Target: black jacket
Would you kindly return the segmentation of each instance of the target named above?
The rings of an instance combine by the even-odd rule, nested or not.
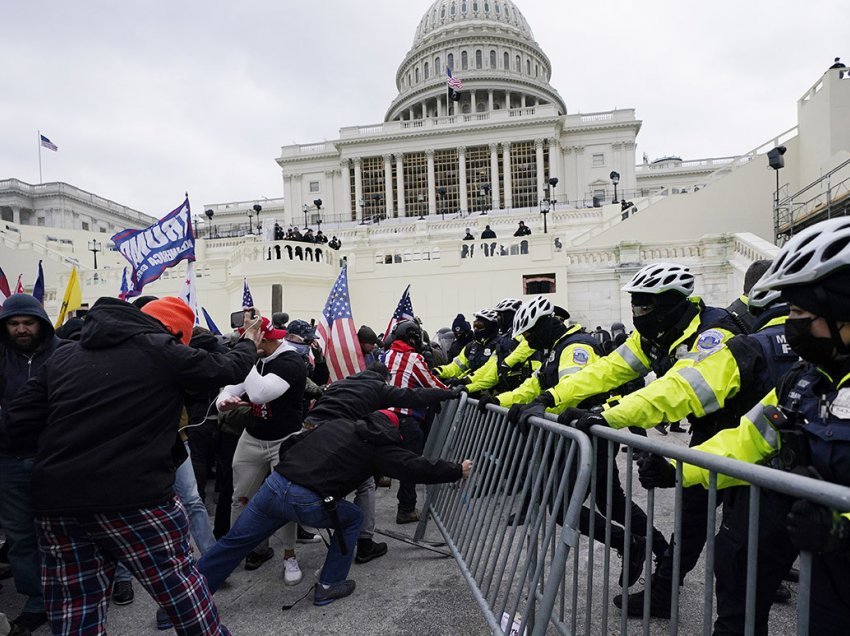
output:
[[[376,410],[392,407],[422,408],[437,402],[454,397],[454,393],[448,390],[427,388],[408,389],[390,386],[379,372],[367,370],[333,383],[329,386],[311,411],[307,414],[306,421],[311,424],[319,424],[329,420],[340,419],[353,420],[363,417]]]
[[[172,498],[175,468],[170,452],[176,438],[185,389],[201,389],[239,381],[248,373],[257,356],[252,342],[241,341],[227,354],[214,354],[182,345],[160,322],[119,299],[100,298],[87,315],[79,342],[65,344],[43,365],[37,376],[21,390],[9,409],[8,434],[13,447],[30,448],[38,445],[32,475],[32,500],[34,510],[40,515],[132,510],[161,504]]]
[[[34,454],[20,449],[12,450],[6,435],[7,408],[26,382],[35,375],[47,359],[53,354],[60,342],[59,338],[55,336],[54,328],[41,304],[29,294],[15,294],[8,299],[0,311],[0,454],[21,456]],[[37,318],[41,325],[42,344],[32,353],[21,352],[11,342],[6,325],[8,318],[28,316]]]
[[[412,482],[429,484],[456,481],[462,477],[462,465],[440,460],[429,460],[401,447],[401,437],[398,430],[382,414],[372,414],[363,419],[354,421],[340,419],[327,422],[323,425],[291,436],[281,444],[280,461],[274,469],[291,481],[312,490],[322,497],[343,498],[371,475],[380,474]]]
[[[212,421],[217,420],[217,410],[215,406],[215,400],[218,394],[219,386],[212,386],[205,389],[194,391],[187,391],[184,398],[189,425],[198,425],[208,419]],[[200,349],[212,353],[225,353],[229,350],[220,342],[218,338],[208,331],[199,331],[192,336],[189,346],[193,348]]]

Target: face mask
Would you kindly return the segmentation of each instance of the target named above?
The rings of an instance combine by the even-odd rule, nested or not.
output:
[[[835,346],[831,338],[814,337],[811,332],[811,326],[815,318],[788,318],[785,324],[785,332],[788,345],[805,360],[814,364],[822,366],[832,363],[834,359]]]
[[[296,343],[291,342],[289,343],[302,357],[307,357],[310,351],[310,347],[308,344]]]

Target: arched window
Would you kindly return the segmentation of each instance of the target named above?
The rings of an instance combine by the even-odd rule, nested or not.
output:
[[[535,64],[535,76],[538,77],[539,77],[539,65],[537,64]]]
[[[424,78],[425,80],[429,79],[430,75],[430,67],[428,62],[424,62]]]
[[[490,11],[490,9],[489,2],[485,2],[484,5],[484,9],[485,13],[489,13]]]
[[[441,9],[440,16],[441,20],[445,18],[445,7],[444,5]]]
[[[467,51],[462,51],[461,56],[461,69],[465,71],[468,67],[468,56]]]
[[[454,70],[454,60],[453,53],[449,53],[447,56],[447,64],[448,68]]]
[[[497,59],[496,52],[495,50],[491,50],[490,53],[490,68],[495,69],[496,67],[496,63]]]
[[[420,79],[419,69],[417,66],[414,70],[414,79],[415,83],[418,83]]]
[[[434,67],[435,76],[436,75],[440,75],[438,74],[442,73],[441,59],[439,56],[435,58]]]
[[[478,8],[478,3],[479,2],[475,1],[473,3],[473,12],[478,12],[479,6]]]
[[[527,71],[527,75],[531,76],[531,61],[527,59],[526,62]]]
[[[450,10],[450,14],[451,16],[455,16],[456,14],[456,6],[454,2],[451,5]]]
[[[476,69],[481,69],[483,65],[482,56],[482,52],[480,49],[475,51],[475,59]]]
[[[407,75],[407,83],[408,87],[412,85],[411,80],[411,75],[409,72]]]
[[[501,12],[501,9],[500,4],[498,1],[494,3],[495,12],[498,16]]]
[[[505,70],[509,70],[509,53],[504,51],[503,56],[503,66]]]
[[[521,72],[521,59],[519,55],[516,55],[515,60],[515,71],[517,72]]]
[[[461,13],[464,14],[467,12],[467,4],[466,0],[464,0],[461,4]]]

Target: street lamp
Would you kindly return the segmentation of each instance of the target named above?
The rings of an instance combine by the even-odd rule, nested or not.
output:
[[[317,226],[317,233],[321,231],[321,222],[322,224],[321,215],[321,208],[323,203],[321,199],[317,199],[313,201],[313,202],[316,207],[317,211],[317,220],[316,218]]]
[[[544,234],[548,232],[547,220],[547,216],[550,210],[550,202],[548,198],[542,200],[540,206],[541,210],[540,210],[544,220]]]
[[[88,250],[93,252],[94,262],[94,269],[96,270],[98,269],[97,258],[97,253],[102,251],[102,244],[98,241],[94,239],[88,241]]]
[[[491,187],[489,183],[483,183],[480,189],[480,193],[483,198],[482,209],[481,214],[486,216],[488,207],[488,196],[490,192]]]
[[[364,210],[365,212],[366,204],[366,200],[361,198],[359,201],[360,208],[361,212],[361,220],[360,224],[365,226],[366,222],[365,215],[363,215]]]
[[[254,213],[252,209],[248,209],[247,214],[249,219],[248,224],[248,234],[253,235],[253,217]]]
[[[611,171],[609,176],[614,188],[614,192],[613,203],[617,203],[618,199],[617,194],[617,188],[620,178],[620,174],[615,171]]]
[[[776,185],[774,205],[775,226],[779,228],[779,170],[784,167],[784,155],[787,150],[785,146],[778,146],[768,151],[767,155],[770,167],[774,169],[776,177]],[[789,224],[791,220],[789,217]],[[791,231],[793,234],[793,227]]]
[[[439,187],[436,191],[439,198],[441,202],[440,209],[441,216],[443,221],[445,220],[445,202],[447,191],[445,187]]]
[[[307,218],[308,206],[305,202],[302,207],[304,215],[304,229],[306,232],[307,224]]]
[[[252,208],[256,214],[257,221],[256,225],[257,227],[258,233],[260,233],[261,227],[260,218],[260,214],[262,210],[262,206],[258,204],[255,204]]]
[[[551,177],[548,181],[548,183],[551,188],[552,195],[551,196],[551,201],[552,211],[554,211],[556,200],[555,189],[559,181],[558,177]]]
[[[424,220],[423,209],[423,205],[425,198],[424,194],[420,193],[417,196],[418,205],[419,209],[419,219],[417,220]]]
[[[212,222],[214,214],[214,210],[212,209],[208,209],[204,212],[209,221],[209,225],[208,238],[212,238],[212,231],[213,229]]]

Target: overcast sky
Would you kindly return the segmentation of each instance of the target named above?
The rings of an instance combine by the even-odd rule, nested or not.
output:
[[[37,129],[59,146],[58,153],[42,150],[44,181],[64,181],[158,217],[176,207],[187,190],[196,214],[204,204],[284,196],[280,171],[275,161],[282,145],[336,139],[340,126],[378,124],[396,93],[395,72],[411,45],[415,28],[431,2],[406,0],[220,1],[142,0],[49,0],[34,2],[5,0],[0,83],[0,178],[14,177],[30,183],[38,183]],[[742,154],[796,124],[796,101],[839,55],[850,64],[845,3],[834,0],[720,0],[692,4],[677,0],[599,0],[592,2],[515,0],[553,66],[552,83],[573,113],[633,107],[642,123],[636,157],[676,154],[688,159]]]

